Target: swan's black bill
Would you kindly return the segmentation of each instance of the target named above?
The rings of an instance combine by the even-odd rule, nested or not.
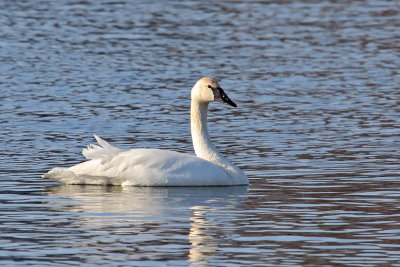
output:
[[[234,107],[237,107],[237,105],[231,100],[230,99],[225,93],[221,87],[216,87],[218,88],[211,88],[213,92],[214,96],[214,100],[219,102],[227,104]]]

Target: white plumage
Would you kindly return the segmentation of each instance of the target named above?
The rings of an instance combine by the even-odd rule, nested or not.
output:
[[[85,148],[82,150],[82,154],[88,159],[92,159],[107,158],[113,157],[123,151],[124,150],[111,146],[110,144],[94,134],[94,137],[100,146],[93,144],[88,145],[86,149]]]
[[[248,178],[239,168],[235,166],[220,154],[210,140],[207,128],[207,113],[208,103],[215,100],[236,106],[226,95],[215,80],[208,78],[201,78],[192,89],[191,120],[192,141],[197,156],[172,151],[156,149],[134,149],[126,151],[112,146],[98,136],[94,136],[99,145],[90,145],[81,152],[89,160],[68,168],[55,168],[42,176],[68,184],[104,184],[128,186],[213,186],[248,185]]]

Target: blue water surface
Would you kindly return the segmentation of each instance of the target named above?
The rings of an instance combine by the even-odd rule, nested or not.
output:
[[[6,266],[347,266],[400,266],[400,132],[399,83],[400,50],[399,43],[400,6],[397,1],[381,0],[349,1],[138,1],[87,1],[62,0],[58,1],[0,1],[0,138],[2,147],[0,155],[0,262]],[[68,167],[83,161],[81,149],[93,141],[93,132],[119,148],[150,147],[193,153],[189,128],[190,88],[203,75],[219,79],[228,96],[239,105],[236,109],[215,102],[210,105],[209,127],[211,136],[218,149],[249,175],[250,187],[192,188],[131,188],[92,186],[66,186],[40,177],[53,167]]]

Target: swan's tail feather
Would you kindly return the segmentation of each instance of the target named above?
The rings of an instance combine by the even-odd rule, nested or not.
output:
[[[106,158],[114,156],[123,151],[124,150],[115,147],[111,145],[107,142],[102,139],[98,136],[94,134],[94,138],[95,138],[99,145],[91,144],[82,150],[82,154],[88,159],[93,159]]]

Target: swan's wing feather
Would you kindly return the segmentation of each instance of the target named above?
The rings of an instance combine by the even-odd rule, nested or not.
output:
[[[100,138],[100,137],[95,134],[93,134],[93,136],[98,143],[98,144],[104,148],[116,148],[114,147],[104,140]]]
[[[123,151],[123,150],[113,146],[109,144],[109,143],[102,139],[98,136],[94,134],[94,138],[95,138],[99,145],[91,144],[82,150],[82,153],[86,159],[98,159],[103,158],[101,159],[113,157]]]
[[[215,164],[194,156],[173,151],[154,149],[134,149],[125,151],[119,153],[113,157],[101,158],[87,161],[71,167],[66,170],[76,175],[69,180],[64,179],[67,172],[53,172],[46,175],[47,177],[64,182],[71,183],[82,183],[89,184],[96,183],[101,180],[106,184],[129,186],[207,186],[232,185],[232,181],[222,169]]]

